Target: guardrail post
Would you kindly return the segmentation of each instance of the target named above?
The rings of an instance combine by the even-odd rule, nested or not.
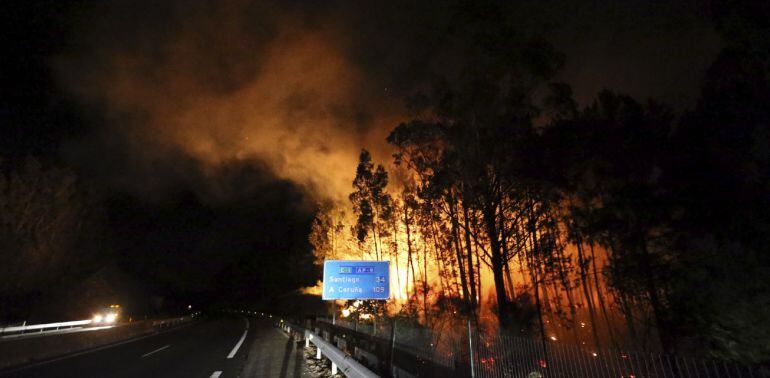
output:
[[[331,371],[333,375],[336,375],[338,371],[338,367],[337,367],[336,363],[332,362]]]
[[[317,346],[317,352],[316,359],[320,360],[322,357],[321,348]]]
[[[308,348],[310,345],[310,340],[308,335],[306,335],[305,338],[305,348]]]

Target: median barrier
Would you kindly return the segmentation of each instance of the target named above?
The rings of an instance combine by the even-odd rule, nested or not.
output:
[[[0,372],[6,369],[34,363],[113,344],[175,327],[191,321],[193,317],[184,317],[167,319],[139,321],[121,324],[113,327],[95,330],[89,330],[85,329],[81,332],[43,334],[36,336],[0,339]]]

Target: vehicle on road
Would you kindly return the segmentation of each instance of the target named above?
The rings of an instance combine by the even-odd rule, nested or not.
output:
[[[121,309],[120,305],[113,304],[108,307],[106,307],[95,313],[92,319],[92,324],[97,325],[113,324],[116,323],[121,314]]]

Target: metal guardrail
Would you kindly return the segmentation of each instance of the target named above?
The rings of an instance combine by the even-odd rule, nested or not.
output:
[[[94,320],[88,319],[89,320],[84,320],[63,322],[40,324],[6,327],[0,328],[0,335],[13,334],[17,333],[22,334],[32,330],[42,332],[47,329],[50,330],[58,330],[64,328],[72,328],[91,324]]]
[[[308,348],[310,343],[314,344],[317,349],[316,359],[321,359],[323,355],[332,362],[332,374],[337,374],[339,369],[346,377],[353,378],[373,378],[380,377],[354,359],[349,355],[335,347],[335,346],[316,334],[302,327],[283,322],[282,325],[285,331],[289,332],[293,331],[304,335],[305,345]]]
[[[72,329],[77,327],[88,326],[95,322],[91,319],[83,320],[51,323],[3,327],[0,327],[0,336],[13,335],[20,335],[30,333],[34,331],[41,333],[65,329]],[[174,326],[190,321],[201,313],[197,312],[189,316],[185,316],[181,317],[153,320],[151,324],[154,327],[158,327],[162,328]],[[110,328],[119,324],[109,324],[109,327],[101,327],[104,328]]]

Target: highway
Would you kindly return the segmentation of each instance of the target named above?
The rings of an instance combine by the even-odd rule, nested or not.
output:
[[[200,377],[206,378],[245,377],[302,377],[304,360],[301,349],[270,322],[260,319],[240,317],[224,317],[197,321],[166,332],[143,337],[105,347],[52,360],[1,373],[0,377]]]

